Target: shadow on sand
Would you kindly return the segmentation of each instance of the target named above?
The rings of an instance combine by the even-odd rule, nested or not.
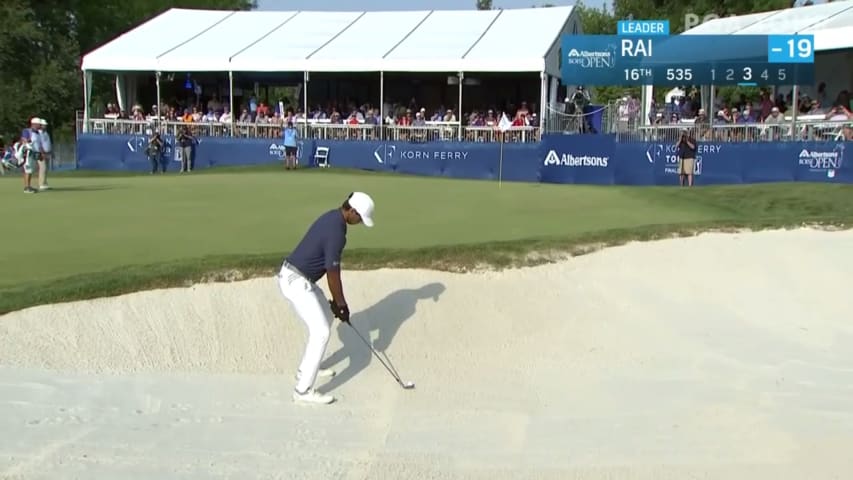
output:
[[[405,321],[414,315],[418,301],[431,298],[436,302],[446,287],[441,283],[431,283],[417,289],[400,289],[390,294],[372,306],[351,316],[350,322],[366,340],[370,341],[373,332],[378,332],[378,337],[372,342],[373,346],[381,355],[388,347],[399,329]],[[345,359],[349,360],[347,367],[340,371],[325,384],[317,388],[318,392],[326,393],[344,384],[368,366],[373,358],[371,351],[350,327],[336,320],[338,334],[343,346],[321,363],[321,368],[330,368]]]

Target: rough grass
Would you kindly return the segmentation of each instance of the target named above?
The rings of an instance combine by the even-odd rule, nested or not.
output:
[[[463,272],[477,269],[531,266],[633,241],[643,241],[714,231],[797,227],[846,228],[853,222],[853,186],[832,184],[771,184],[681,188],[665,187],[600,187],[506,183],[498,190],[497,183],[334,171],[283,172],[268,167],[212,170],[187,176],[158,176],[77,172],[53,176],[54,191],[24,197],[16,180],[0,179],[0,203],[16,206],[8,222],[10,237],[23,239],[22,246],[0,255],[0,314],[41,304],[117,295],[146,289],[180,286],[209,281],[232,281],[273,273],[316,215],[339,204],[347,192],[358,189],[371,193],[378,203],[376,228],[351,227],[345,259],[347,269],[420,268]]]

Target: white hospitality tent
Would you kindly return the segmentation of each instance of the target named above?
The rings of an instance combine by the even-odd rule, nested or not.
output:
[[[315,11],[280,11],[276,12],[174,9],[168,10],[85,55],[80,66],[84,73],[85,121],[88,125],[92,72],[116,74],[119,103],[128,103],[134,91],[133,79],[135,75],[148,73],[156,75],[159,95],[159,75],[168,72],[220,72],[229,74],[233,107],[233,74],[243,72],[302,72],[306,86],[311,72],[379,72],[381,80],[385,72],[446,72],[458,78],[460,106],[465,74],[519,72],[539,74],[541,81],[540,108],[555,100],[560,76],[560,47],[562,35],[581,33],[580,19],[575,8],[559,7],[496,10],[368,11],[325,12]]]
[[[816,84],[824,82],[832,100],[832,95],[844,90],[853,91],[853,20],[853,0],[847,0],[785,9],[711,20],[686,31],[682,35],[781,35],[802,34],[814,36],[815,63],[815,76]],[[802,89],[811,94],[815,93],[816,85],[796,85],[793,89]]]

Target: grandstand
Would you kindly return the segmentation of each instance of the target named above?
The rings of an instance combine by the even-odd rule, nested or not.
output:
[[[581,33],[579,16],[573,6],[506,10],[454,11],[270,12],[170,9],[82,57],[86,98],[79,131],[90,133],[142,134],[153,124],[169,135],[188,123],[197,136],[278,138],[282,124],[291,119],[309,138],[373,140],[453,140],[483,142],[494,141],[502,112],[514,123],[503,140],[526,143],[539,141],[548,105],[560,104],[559,49],[562,35]],[[90,104],[92,73],[115,75],[118,101],[105,107]],[[269,85],[292,86],[298,99],[291,104],[268,97]],[[149,102],[141,101],[152,82],[156,96]]]
[[[278,138],[285,122],[292,119],[306,138],[340,140],[497,141],[497,125],[504,112],[513,124],[502,140],[523,143],[539,142],[543,132],[572,133],[578,131],[579,115],[568,115],[563,99],[572,91],[561,83],[559,48],[562,35],[583,33],[575,8],[561,7],[479,11],[451,11],[261,12],[171,9],[85,55],[82,64],[86,86],[86,107],[78,119],[78,133],[141,134],[154,126],[169,136],[188,123],[195,136]],[[709,86],[696,91],[675,89],[666,105],[642,104],[630,96],[591,110],[601,118],[599,133],[617,133],[622,140],[671,139],[683,125],[696,127],[699,138],[726,141],[852,139],[851,129],[844,127],[853,117],[849,93],[853,88],[853,26],[853,0],[718,19],[703,23],[683,34],[767,34],[806,33],[815,35],[816,75],[824,85],[800,85],[798,109],[791,109],[793,92],[769,88],[766,98],[746,99],[730,104],[709,101]],[[93,74],[115,75],[117,103],[92,105],[89,97]],[[289,85],[295,93],[292,103],[271,98],[270,85]]]

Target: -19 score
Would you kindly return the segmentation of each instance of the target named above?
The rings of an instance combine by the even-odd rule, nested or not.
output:
[[[753,81],[757,82],[759,78],[765,81],[770,80],[768,69],[762,70],[760,74],[756,77],[751,67],[737,68],[739,69],[731,68],[724,69],[724,76],[720,80],[743,82],[748,82]],[[786,80],[786,69],[782,68],[778,68],[777,77],[773,80],[782,81]],[[717,80],[716,73],[716,69],[712,68],[711,71],[711,78],[712,82]],[[736,72],[739,76],[739,78],[735,78]]]

